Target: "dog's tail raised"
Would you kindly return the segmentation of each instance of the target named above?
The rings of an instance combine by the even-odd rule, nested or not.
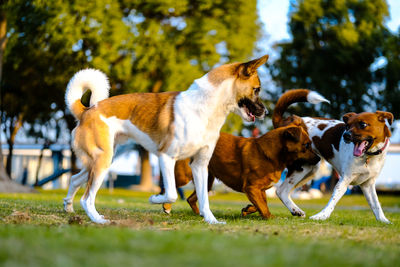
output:
[[[67,106],[75,117],[80,120],[83,113],[87,108],[82,104],[81,99],[83,95],[87,90],[91,90],[90,105],[91,106],[95,105],[96,103],[109,97],[109,91],[110,87],[108,79],[106,75],[102,72],[98,70],[92,69],[85,69],[78,72],[72,77],[67,86],[65,97],[65,99]]]
[[[273,124],[276,129],[280,124],[283,118],[284,113],[291,104],[299,102],[308,102],[313,104],[317,104],[323,102],[331,103],[317,92],[306,89],[294,89],[287,91],[281,96],[276,104],[273,114],[272,119]]]

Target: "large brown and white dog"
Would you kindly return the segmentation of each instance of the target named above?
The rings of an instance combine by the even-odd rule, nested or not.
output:
[[[276,105],[273,116],[273,123],[275,128],[293,123],[302,125],[307,131],[312,141],[314,151],[330,163],[340,175],[339,180],[334,189],[333,195],[325,208],[321,212],[309,218],[316,220],[324,220],[329,218],[337,203],[345,193],[349,185],[360,185],[363,192],[377,220],[386,223],[390,223],[383,213],[375,188],[375,182],[384,164],[391,133],[386,123],[392,124],[393,116],[390,112],[378,111],[374,113],[367,112],[359,113],[348,113],[343,116],[343,121],[331,119],[291,116],[285,119],[282,117],[288,106],[297,102],[310,102],[317,93],[304,89],[288,90],[281,96]],[[304,212],[290,199],[290,194],[295,188],[303,185],[312,178],[312,174],[318,166],[304,165],[301,171],[291,172],[277,190],[277,194],[293,215],[305,216]]]
[[[135,93],[108,98],[109,84],[106,76],[98,70],[86,69],[75,74],[67,86],[66,101],[68,107],[79,122],[73,133],[74,138],[73,143],[74,150],[84,166],[81,172],[71,177],[70,187],[67,196],[64,200],[64,209],[68,212],[73,212],[73,198],[80,186],[87,181],[86,190],[80,202],[92,222],[101,223],[109,222],[95,210],[95,196],[106,175],[112,160],[114,147],[122,138],[132,138],[149,151],[158,155],[161,169],[164,178],[165,194],[151,196],[149,200],[152,204],[171,203],[177,199],[174,174],[174,166],[177,159],[192,158],[191,166],[199,199],[200,213],[208,223],[219,223],[210,210],[207,192],[207,166],[219,136],[219,132],[229,112],[237,112],[245,121],[254,121],[256,117],[263,118],[267,110],[259,99],[260,85],[257,69],[267,61],[267,55],[258,59],[244,63],[235,63],[223,65],[212,70],[208,74],[194,81],[187,91],[179,92],[151,93]],[[80,102],[82,96],[87,89],[92,91],[89,109]]]

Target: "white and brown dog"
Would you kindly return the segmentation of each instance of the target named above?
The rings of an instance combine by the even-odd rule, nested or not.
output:
[[[343,121],[322,118],[300,117],[293,115],[283,120],[283,114],[292,103],[301,102],[315,103],[328,101],[316,93],[305,89],[288,90],[281,96],[276,105],[273,116],[273,123],[275,128],[293,123],[303,126],[307,131],[312,141],[314,151],[330,163],[340,175],[339,180],[334,189],[333,194],[327,206],[321,212],[309,218],[316,220],[325,220],[329,218],[335,206],[345,193],[349,185],[360,185],[363,192],[377,220],[386,223],[390,223],[383,212],[376,193],[375,182],[383,166],[391,134],[386,122],[392,125],[393,117],[391,112],[377,111],[375,113],[365,112],[359,114],[353,113],[348,113],[343,116]],[[304,212],[290,199],[290,194],[294,189],[303,185],[312,178],[312,174],[317,170],[318,166],[307,165],[288,172],[288,176],[277,190],[277,194],[293,215],[305,216]]]
[[[175,161],[180,159],[191,158],[191,166],[199,199],[200,213],[208,223],[219,223],[210,210],[207,192],[207,166],[219,136],[220,130],[230,112],[237,112],[245,121],[253,121],[257,118],[263,118],[267,110],[259,99],[260,85],[257,69],[267,61],[268,56],[266,55],[258,59],[244,63],[235,63],[223,65],[212,70],[208,74],[194,81],[187,91],[179,92],[151,93],[135,93],[108,98],[109,84],[106,76],[98,70],[86,69],[75,74],[67,86],[66,101],[68,107],[79,122],[73,133],[73,148],[85,167],[81,172],[71,177],[70,186],[67,196],[64,200],[64,209],[68,212],[73,212],[73,198],[81,185],[87,181],[86,190],[80,202],[92,222],[101,223],[109,222],[95,210],[95,196],[106,175],[112,160],[115,145],[122,139],[132,138],[150,152],[158,154],[166,192],[162,195],[152,195],[149,200],[152,204],[171,203],[177,199],[174,172]],[[81,102],[81,98],[86,90],[91,90],[90,108],[86,108]]]

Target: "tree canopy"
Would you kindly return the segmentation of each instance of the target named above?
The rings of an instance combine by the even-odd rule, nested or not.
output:
[[[278,44],[280,57],[271,67],[271,74],[282,90],[294,88],[307,88],[318,91],[331,101],[331,105],[321,105],[320,114],[333,116],[338,118],[346,112],[373,111],[377,108],[385,108],[383,99],[384,94],[380,86],[373,65],[384,53],[385,39],[390,34],[384,24],[388,16],[388,8],[385,0],[368,1],[364,0],[301,0],[292,3],[291,8],[289,25],[293,40]],[[310,109],[305,111],[310,115]]]
[[[216,64],[234,60],[242,60],[250,58],[254,51],[255,43],[260,33],[255,1],[236,0],[230,1],[184,1],[160,0],[140,1],[125,1],[99,0],[86,2],[78,1],[69,1],[17,0],[8,2],[2,7],[6,9],[8,22],[7,33],[8,41],[4,58],[4,69],[2,85],[2,110],[9,116],[22,115],[24,121],[34,121],[41,117],[44,122],[51,115],[51,111],[64,109],[64,93],[66,84],[72,75],[81,68],[92,67],[100,69],[107,74],[112,82],[112,94],[131,92],[185,90],[194,79],[201,76]]]

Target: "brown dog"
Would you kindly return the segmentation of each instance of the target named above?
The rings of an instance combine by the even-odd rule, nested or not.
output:
[[[209,163],[209,179],[208,184],[210,189],[215,176],[225,184],[236,191],[245,193],[253,205],[248,206],[242,210],[242,215],[246,215],[254,212],[259,211],[262,217],[267,219],[272,216],[267,205],[265,190],[273,186],[280,179],[282,171],[289,166],[293,169],[297,169],[306,164],[317,164],[320,158],[312,151],[311,142],[307,133],[301,127],[295,126],[288,126],[271,131],[258,138],[249,138],[239,137],[224,133],[221,134],[216,146],[212,157]],[[183,160],[176,163],[175,170],[176,186],[183,186],[193,179],[189,165],[189,160]],[[196,203],[197,199],[196,192],[193,192],[187,201],[195,213],[199,213]],[[170,204],[164,204],[163,209],[169,214],[171,208]]]

